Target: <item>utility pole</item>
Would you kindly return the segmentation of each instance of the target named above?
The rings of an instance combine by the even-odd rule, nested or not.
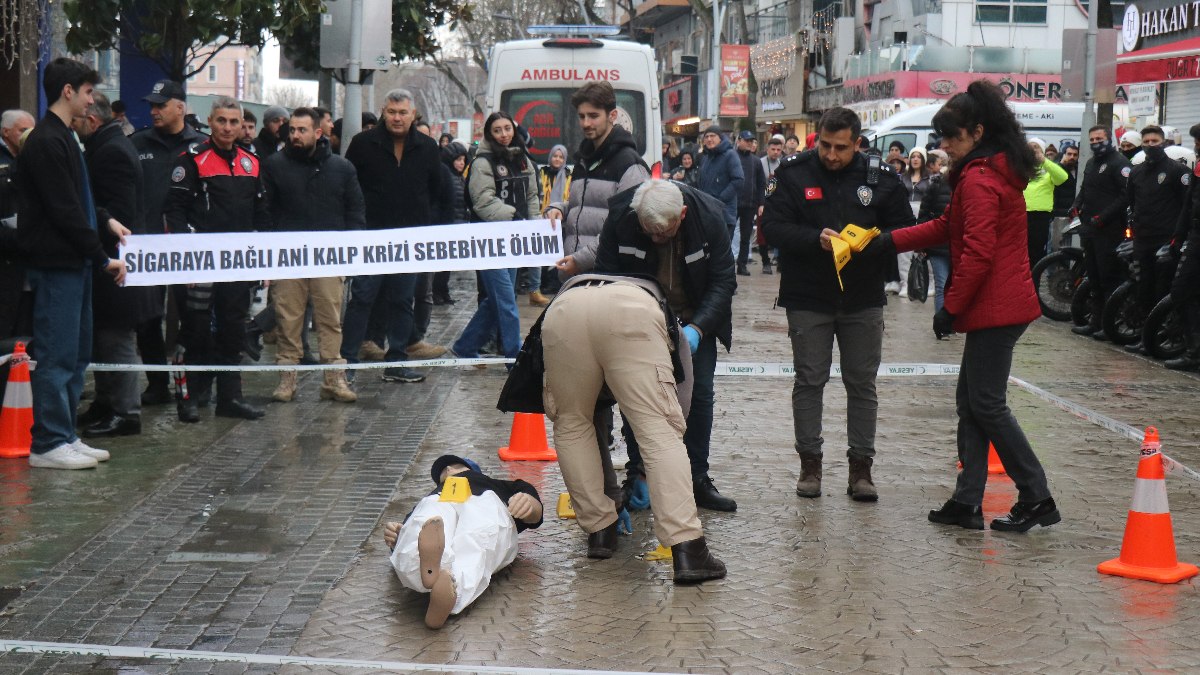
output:
[[[351,18],[349,48],[350,53],[346,76],[342,142],[341,146],[343,155],[350,145],[350,140],[361,131],[362,103],[361,81],[362,65],[363,21],[363,0],[351,0]]]
[[[1089,0],[1088,25],[1086,36],[1086,46],[1084,70],[1084,97],[1085,101],[1082,122],[1079,163],[1080,179],[1077,183],[1077,193],[1082,187],[1083,182],[1082,177],[1083,169],[1092,156],[1090,145],[1088,141],[1088,130],[1096,124],[1095,101],[1096,73],[1096,64],[1099,0]],[[1110,137],[1112,132],[1109,128]]]
[[[719,113],[721,70],[721,33],[725,15],[725,9],[722,5],[721,0],[712,0],[713,24],[711,66],[709,80],[709,108],[710,116],[714,124],[719,124]]]

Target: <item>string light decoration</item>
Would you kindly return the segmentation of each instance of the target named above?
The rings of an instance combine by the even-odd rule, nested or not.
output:
[[[796,35],[790,35],[751,46],[751,65],[756,79],[760,81],[780,79],[788,76],[794,68],[798,51]]]
[[[19,61],[22,73],[28,74],[36,70],[40,48],[45,46],[48,38],[40,29],[40,19],[47,14],[49,0],[0,0],[0,63],[9,69]]]

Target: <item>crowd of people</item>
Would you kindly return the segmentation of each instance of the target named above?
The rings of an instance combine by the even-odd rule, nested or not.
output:
[[[1128,210],[1138,257],[1196,236],[1190,171],[1166,155],[1160,127],[1142,128],[1137,166],[1114,148],[1107,127],[1088,131],[1094,157],[1079,176],[1077,147],[1057,148],[1025,135],[996,85],[980,80],[950,99],[933,120],[939,147],[868,152],[857,113],[841,107],[826,111],[808,138],[772,136],[760,158],[754,133],[706,127],[696,148],[664,143],[665,180],[653,179],[632,132],[619,126],[615,92],[609,82],[588,82],[570,97],[583,138],[579,148],[552,147],[544,167],[532,161],[527,134],[507,111],[488,116],[478,148],[430,135],[406,89],[387,92],[377,125],[365,126],[340,155],[340,125],[322,108],[267,109],[260,128],[234,98],[214,97],[204,135],[188,123],[183,87],[164,79],[146,95],[154,125],[130,135],[115,106],[94,89],[99,76],[85,64],[60,58],[47,65],[43,84],[50,107],[41,121],[19,111],[4,112],[0,134],[0,217],[16,216],[16,229],[1,228],[4,335],[32,335],[34,428],[30,465],[84,470],[110,457],[81,439],[140,433],[142,406],[175,403],[179,421],[194,424],[214,398],[216,415],[256,421],[265,411],[245,401],[237,365],[262,353],[261,339],[273,336],[279,365],[326,364],[320,398],[347,403],[357,400],[350,362],[384,359],[383,381],[418,384],[426,376],[405,362],[441,356],[472,358],[490,352],[515,359],[524,347],[517,305],[521,273],[514,269],[478,271],[479,307],[450,347],[425,342],[433,305],[451,302],[446,272],[272,281],[267,309],[250,317],[255,284],[238,281],[156,288],[127,288],[115,247],[130,234],[383,229],[437,224],[545,219],[562,230],[564,254],[554,267],[527,271],[529,303],[548,307],[533,331],[544,351],[539,400],[555,429],[562,473],[593,558],[614,556],[622,511],[652,507],[659,541],[673,550],[676,582],[697,582],[724,577],[725,567],[707,547],[697,509],[736,511],[709,476],[717,351],[733,347],[732,301],[755,239],[764,274],[779,273],[779,305],[786,310],[795,374],[792,403],[800,498],[822,497],[824,395],[837,339],[846,393],[847,494],[856,501],[875,502],[877,392],[887,294],[919,251],[932,265],[935,289],[934,336],[966,335],[956,399],[959,456],[964,467],[951,499],[928,515],[933,522],[980,530],[989,441],[1017,483],[1018,501],[991,528],[1020,532],[1061,519],[1043,470],[1005,400],[1015,343],[1040,312],[1030,270],[1047,248],[1050,217],[1076,212],[1087,225],[1088,269],[1104,280]],[[541,503],[525,485],[496,483],[468,462],[451,456],[432,474],[437,484],[463,473],[474,497],[500,488],[504,498],[488,507],[507,547],[470,575],[438,573],[458,513],[432,503],[387,530],[397,571],[412,587],[431,591],[431,626],[460,610],[515,553],[515,531],[541,523]],[[136,369],[96,375],[96,396],[86,413],[76,414],[90,361],[228,367],[150,375],[144,392]],[[1187,359],[1200,364],[1195,258],[1185,257],[1175,289],[1192,329]],[[849,224],[880,230],[839,271],[830,252]],[[622,483],[611,463],[615,403],[630,456]],[[285,403],[297,396],[297,371],[283,370],[272,398]],[[306,335],[310,326],[318,341],[314,357]]]

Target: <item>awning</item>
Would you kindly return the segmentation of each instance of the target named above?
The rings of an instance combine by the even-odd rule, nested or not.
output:
[[[635,24],[640,27],[647,27],[660,25],[674,19],[687,14],[692,10],[688,0],[647,0],[635,7],[636,17],[632,17]],[[621,25],[623,26],[630,22],[631,16],[627,13],[622,18]]]
[[[1158,82],[1165,82],[1200,79],[1200,37],[1130,52],[1117,57],[1117,84],[1123,84]]]

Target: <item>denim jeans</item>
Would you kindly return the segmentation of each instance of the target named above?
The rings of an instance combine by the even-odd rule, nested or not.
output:
[[[75,432],[76,413],[82,391],[85,371],[91,359],[93,323],[92,314],[92,269],[90,265],[76,269],[27,268],[26,277],[33,293],[33,326],[32,357],[38,365],[31,373],[34,422],[32,429],[31,453],[42,454],[79,439]]]
[[[693,479],[707,476],[710,468],[709,461],[711,435],[713,422],[715,366],[717,361],[717,340],[715,335],[707,335],[701,341],[697,350],[693,355],[693,384],[691,406],[686,422],[684,438]],[[638,443],[627,419],[622,426],[622,434],[626,440],[629,460],[625,468],[645,473]]]
[[[951,269],[951,263],[948,256],[938,255],[928,255],[928,260],[931,266],[935,292],[934,297],[935,312],[941,310],[944,305],[944,296]]]
[[[1018,500],[1024,502],[1042,501],[1050,496],[1045,473],[1020,426],[1007,405],[1006,395],[1014,347],[1027,325],[1015,325],[969,332],[966,336],[956,394],[956,404],[959,420],[957,436],[958,454],[963,467],[957,479],[954,501],[970,505],[981,505],[987,480],[988,446],[991,442],[1018,491]]]
[[[351,295],[343,325],[343,339],[340,356],[350,363],[358,363],[358,353],[366,336],[372,309],[381,293],[386,303],[386,320],[388,344],[387,361],[404,361],[408,359],[406,350],[413,327],[414,313],[413,302],[417,278],[417,274],[392,274],[388,275],[359,276],[354,278],[351,285]]]
[[[847,393],[847,426],[848,456],[869,459],[874,457],[878,406],[876,378],[880,363],[884,323],[882,306],[832,314],[800,310],[787,310],[787,316],[795,369],[792,397],[796,451],[803,457],[822,457],[822,432],[823,390],[830,377],[833,341],[836,335],[839,347],[842,381]]]
[[[480,349],[499,332],[500,344],[506,358],[515,358],[520,350],[522,339],[515,289],[517,268],[479,271],[479,277],[487,295],[453,346],[453,351],[459,356],[465,358],[478,358]]]

